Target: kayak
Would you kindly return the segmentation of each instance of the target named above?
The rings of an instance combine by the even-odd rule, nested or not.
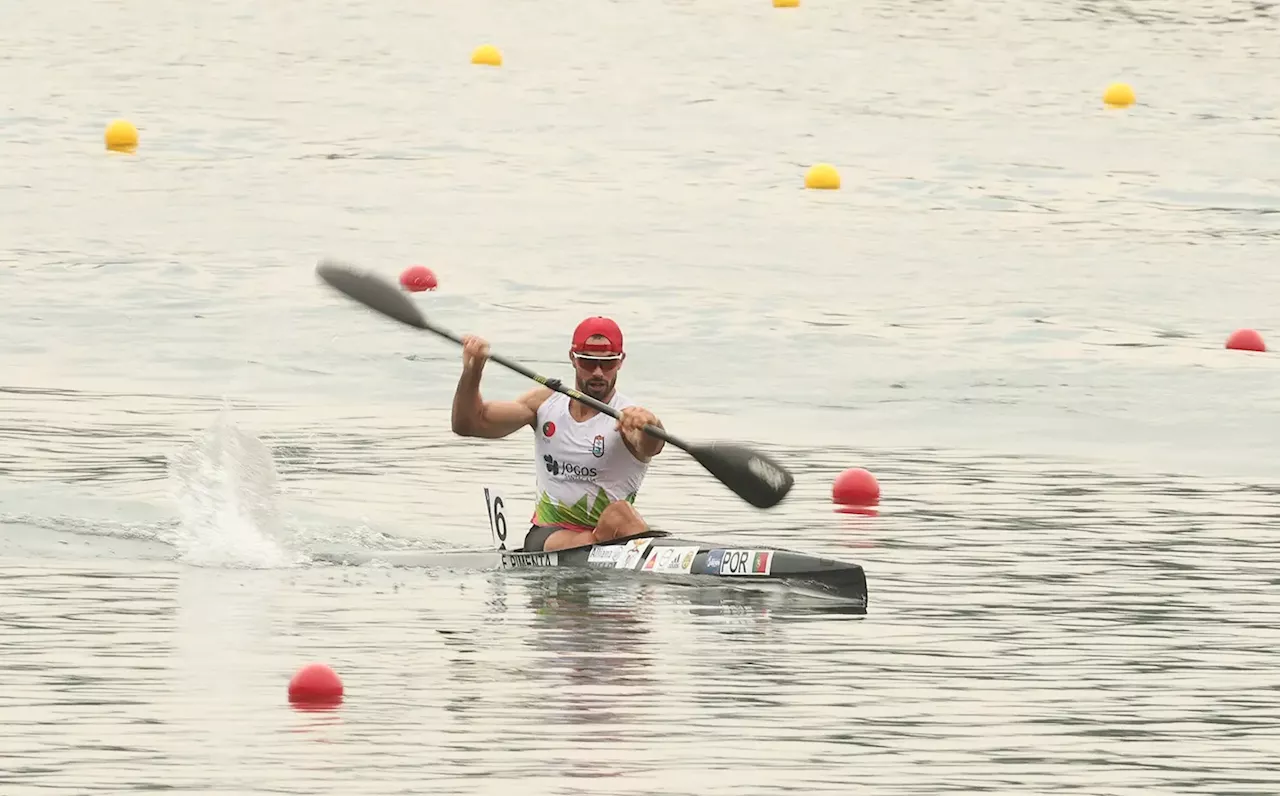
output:
[[[673,576],[704,576],[741,581],[776,581],[783,585],[821,592],[836,597],[859,601],[865,606],[868,594],[864,570],[859,565],[781,548],[713,543],[682,539],[652,532],[607,543],[550,552],[502,551],[502,568],[519,569],[542,567],[572,567],[617,570]]]
[[[611,542],[554,551],[529,551],[509,547],[503,499],[495,490],[484,489],[494,547],[451,551],[429,551],[423,550],[322,552],[313,554],[314,559],[330,563],[360,564],[374,562],[407,567],[494,566],[507,570],[569,568],[623,572],[687,579],[691,585],[719,583],[744,586],[771,585],[836,598],[866,610],[868,591],[864,570],[860,565],[788,549],[757,544],[715,543],[674,537],[666,532],[654,530]]]

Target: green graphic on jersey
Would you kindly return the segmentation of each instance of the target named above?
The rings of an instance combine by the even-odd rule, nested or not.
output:
[[[604,489],[600,488],[592,502],[588,505],[588,496],[584,495],[572,505],[568,506],[544,493],[540,494],[535,509],[536,522],[540,525],[573,525],[591,528],[596,527],[602,512],[612,502]],[[628,502],[634,504],[636,496],[635,491],[625,497]]]

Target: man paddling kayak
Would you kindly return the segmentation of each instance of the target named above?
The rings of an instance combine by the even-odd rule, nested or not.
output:
[[[577,390],[620,411],[618,420],[542,385],[511,401],[483,401],[478,387],[489,352],[488,342],[476,336],[463,336],[463,367],[452,406],[452,431],[462,436],[494,439],[505,437],[526,426],[534,429],[537,499],[530,529],[522,545],[526,551],[549,551],[593,544],[643,532],[648,526],[632,506],[653,456],[659,454],[666,443],[642,431],[645,424],[663,427],[654,413],[636,405],[616,390],[617,377],[625,358],[622,334],[616,322],[598,315],[582,321],[574,331],[570,351]]]

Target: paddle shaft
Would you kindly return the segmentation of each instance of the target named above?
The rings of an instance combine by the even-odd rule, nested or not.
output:
[[[611,406],[577,390],[563,385],[559,379],[549,379],[516,362],[491,352],[488,359],[499,364],[555,391],[565,395],[615,419],[620,418],[621,413]],[[650,424],[646,424],[641,428],[646,433],[688,452],[688,446],[661,428]],[[424,318],[422,328],[454,342],[460,345],[464,345],[462,338],[456,334],[432,323]]]

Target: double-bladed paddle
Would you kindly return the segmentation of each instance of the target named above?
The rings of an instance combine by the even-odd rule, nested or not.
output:
[[[645,432],[687,452],[710,473],[745,501],[758,508],[772,508],[787,495],[794,483],[793,475],[780,464],[764,454],[739,444],[722,442],[691,444],[676,438],[662,428],[647,424],[642,428]],[[328,285],[352,299],[382,314],[410,326],[431,332],[461,345],[461,337],[428,321],[414,302],[393,283],[377,275],[327,258],[317,265],[317,275]],[[549,379],[495,353],[490,353],[489,359],[537,382],[616,419],[621,416],[618,410],[573,388],[564,386],[558,379]]]

